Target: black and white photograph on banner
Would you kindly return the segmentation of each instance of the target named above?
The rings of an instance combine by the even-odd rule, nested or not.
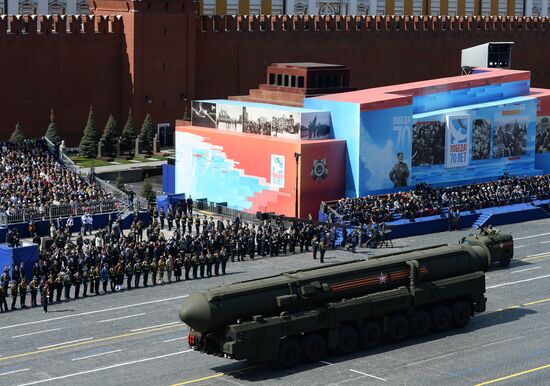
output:
[[[193,101],[192,106],[192,113],[191,118],[193,127],[194,126],[206,127],[211,128],[216,128],[216,104],[214,103],[197,101]]]
[[[412,166],[426,166],[443,164],[445,159],[445,137],[446,123],[439,121],[431,121],[429,122],[419,122],[413,124],[412,135]]]
[[[243,108],[241,105],[225,104],[218,103],[216,107],[217,119],[217,129],[222,130],[236,132],[243,132]]]
[[[270,136],[272,129],[272,112],[269,110],[253,107],[246,107],[246,105],[243,109],[243,133],[259,134],[264,135]]]
[[[527,146],[527,120],[524,118],[511,118],[513,119],[495,121],[493,136],[493,158],[517,157],[525,154]]]
[[[294,138],[298,139],[300,134],[300,112],[293,112],[277,110],[273,110],[272,113],[272,121],[271,134],[273,137]]]
[[[490,158],[491,127],[490,120],[486,119],[476,119],[473,121],[472,140],[472,160],[484,160]]]
[[[301,140],[322,139],[327,139],[330,137],[331,123],[331,118],[329,112],[303,112],[301,115]]]
[[[536,134],[536,153],[543,153],[550,152],[550,116],[544,116],[542,117],[538,117],[537,121]]]

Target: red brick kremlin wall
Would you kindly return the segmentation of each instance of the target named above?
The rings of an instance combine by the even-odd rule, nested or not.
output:
[[[18,119],[27,135],[41,135],[45,132],[51,106],[55,109],[59,127],[69,146],[78,145],[90,104],[94,108],[97,126],[102,130],[109,113],[113,113],[122,127],[130,105],[138,127],[146,113],[151,113],[155,123],[173,122],[183,117],[191,100],[202,98],[219,98],[246,93],[266,81],[266,67],[273,62],[308,61],[343,64],[351,69],[351,85],[363,88],[460,74],[460,49],[490,41],[513,41],[512,68],[532,70],[532,86],[550,88],[550,24],[547,18],[488,17],[484,18],[430,17],[263,17],[194,17],[192,3],[186,0],[157,0],[134,2],[119,0],[96,0],[92,5],[96,17],[12,17],[11,30],[7,29],[7,17],[0,18],[0,82],[3,91],[0,97],[0,139],[8,138]]]

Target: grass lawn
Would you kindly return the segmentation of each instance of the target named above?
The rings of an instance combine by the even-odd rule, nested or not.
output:
[[[128,160],[124,159],[114,159],[114,162],[108,162],[104,160],[95,159],[91,159],[74,155],[69,158],[79,166],[84,168],[105,166],[121,164],[137,164],[136,162],[132,162]],[[134,160],[142,162],[151,162],[154,160],[147,160],[148,157],[140,156],[138,157],[134,157]],[[153,156],[150,158],[154,158],[157,160],[161,161],[167,159],[167,157],[157,156]]]

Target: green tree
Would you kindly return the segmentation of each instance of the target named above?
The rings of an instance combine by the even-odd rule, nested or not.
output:
[[[147,175],[144,181],[141,192],[142,197],[146,198],[149,203],[155,203],[156,199],[156,196],[152,188],[152,185],[149,176]]]
[[[15,128],[15,129],[12,133],[9,139],[9,141],[16,142],[23,142],[26,138],[22,131],[21,126],[19,122],[17,122]]]
[[[87,121],[79,147],[80,147],[80,155],[87,158],[96,158],[97,154],[99,139],[99,133],[95,125],[92,108],[90,105],[90,109]]]
[[[103,148],[102,148],[104,153],[109,156],[114,156],[116,152],[116,147],[118,139],[118,126],[113,116],[110,115],[106,125],[104,131],[101,141]]]
[[[151,116],[150,114],[147,114],[143,123],[139,137],[141,147],[143,152],[148,152],[152,151],[152,144],[154,136],[154,129]]]
[[[136,137],[133,118],[131,109],[130,108],[128,117],[121,136],[121,151],[128,151],[128,154],[131,155],[135,142]]]
[[[56,125],[54,113],[54,112],[52,107],[50,117],[50,122],[47,129],[45,136],[46,138],[56,146],[58,146],[61,144],[62,140],[61,136],[58,133]]]

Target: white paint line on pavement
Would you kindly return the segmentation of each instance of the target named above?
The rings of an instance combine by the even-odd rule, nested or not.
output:
[[[108,322],[125,319],[131,318],[144,315],[147,313],[140,313],[138,314],[130,315],[117,318],[108,319],[99,321],[98,323],[103,323]]]
[[[387,380],[383,378],[378,377],[367,373],[362,372],[352,369],[350,369],[350,371],[369,377],[382,381],[387,382]]]
[[[530,255],[526,256],[527,258],[532,257],[540,256],[550,254],[550,251],[546,251],[548,252],[544,252]]]
[[[174,341],[180,340],[184,340],[187,338],[185,337],[179,337],[175,338],[166,340],[163,341],[163,343],[173,342]]]
[[[87,337],[89,338],[84,338],[72,341],[64,342],[50,345],[39,347],[36,349],[39,350],[55,347],[64,345],[69,344],[81,342],[91,340],[94,338],[92,337]]]
[[[534,270],[542,268],[543,267],[538,266],[536,267],[534,267],[522,269],[518,270],[510,271],[510,273],[518,273],[527,271]]]
[[[321,361],[319,362],[327,365],[332,365],[334,364],[326,361]]]
[[[0,373],[0,376],[8,375],[22,372],[30,370],[28,368],[26,369],[22,369],[8,372],[2,373]]]
[[[546,241],[543,241],[539,243],[541,244],[545,244],[550,243],[550,240]]]
[[[445,354],[433,357],[432,357],[422,360],[406,364],[407,367],[413,366],[427,362],[438,359],[449,357],[454,355],[458,353],[457,352],[453,352],[451,353]]]
[[[68,374],[61,376],[35,381],[18,385],[19,386],[27,386],[50,382],[82,375],[98,372],[111,369],[125,366],[140,363],[146,362],[154,360],[182,354],[189,352],[194,350],[189,348],[189,350],[181,351],[177,352],[154,357],[146,358],[117,364],[84,371]]]
[[[523,248],[526,246],[524,245],[518,245],[514,246],[514,248]]]
[[[514,240],[522,240],[527,239],[534,238],[542,236],[550,235],[550,232],[545,233],[539,234],[527,236],[522,237],[514,238]]]
[[[146,330],[154,328],[168,326],[177,324],[182,322],[170,322],[172,323],[168,323],[157,325],[151,326],[139,328],[131,330],[130,331],[130,332],[134,332]]]
[[[525,338],[522,336],[517,336],[515,337],[514,337],[506,339],[493,342],[488,343],[481,346],[481,347],[485,347],[492,346],[492,345],[504,343]]]
[[[6,326],[0,327],[0,331],[1,330],[36,324],[49,322],[59,320],[70,318],[83,316],[123,309],[145,305],[152,304],[185,298],[190,295],[183,295],[174,297],[161,299],[133,304],[110,308],[91,311],[75,314],[70,315],[66,315],[54,318],[39,320]]]
[[[505,286],[513,285],[526,282],[537,280],[545,278],[550,277],[550,273],[549,275],[545,275],[531,278],[517,281],[504,283],[499,284],[491,286],[488,286],[485,288],[490,289],[497,288]]]
[[[16,338],[28,336],[49,332],[56,331],[60,330],[60,328],[54,328],[56,329],[52,329],[39,331],[34,332],[20,335],[13,336],[10,338]]]
[[[101,353],[97,354],[90,355],[82,357],[74,358],[70,360],[72,361],[77,361],[95,357],[106,355],[123,351],[120,349],[116,350]]]

